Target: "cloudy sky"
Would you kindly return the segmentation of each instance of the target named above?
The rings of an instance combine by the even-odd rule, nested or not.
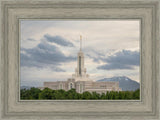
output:
[[[48,20],[44,21],[30,20],[21,20],[21,32],[20,36],[21,40],[21,52],[20,56],[21,62],[21,86],[43,86],[43,81],[55,81],[66,80],[72,76],[77,65],[76,61],[79,48],[79,39],[82,34],[82,49],[84,53],[85,57],[85,67],[87,68],[87,72],[93,80],[97,80],[105,78],[109,78],[115,76],[126,76],[138,82],[139,82],[139,40],[140,32],[139,28],[140,24],[138,20],[119,20],[97,21],[94,20],[90,21],[71,21],[67,20],[63,21]]]

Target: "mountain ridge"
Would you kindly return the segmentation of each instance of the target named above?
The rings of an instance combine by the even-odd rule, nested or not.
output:
[[[112,81],[119,82],[119,87],[122,88],[122,91],[134,91],[140,88],[140,84],[137,82],[125,76],[116,76],[114,77],[109,78],[105,78],[98,80],[97,81],[97,82],[106,81]]]

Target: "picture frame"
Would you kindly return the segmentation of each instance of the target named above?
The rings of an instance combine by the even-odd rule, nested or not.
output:
[[[159,8],[160,0],[147,0],[149,1],[141,0],[136,1],[132,0],[127,1],[121,0],[112,1],[106,0],[94,0],[96,1],[87,0],[83,1],[79,0],[56,0],[46,1],[32,0],[28,1],[22,0],[1,0],[1,41],[1,93],[0,95],[1,99],[1,109],[0,118],[3,119],[57,119],[87,119],[85,120],[94,119],[155,119],[159,119],[159,72],[159,46],[160,48],[159,39]],[[34,101],[36,100],[22,101],[19,98],[19,90],[20,54],[20,36],[19,21],[22,19],[34,19],[32,20],[41,19],[52,19],[61,20],[59,19],[68,20],[84,20],[90,20],[119,19],[139,19],[141,22],[141,39],[140,43],[141,51],[140,49],[141,56],[140,63],[141,85],[141,99],[137,101],[131,100],[60,100],[42,100]]]

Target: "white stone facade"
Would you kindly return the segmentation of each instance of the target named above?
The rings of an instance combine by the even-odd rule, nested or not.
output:
[[[65,91],[69,90],[73,88],[76,89],[76,92],[81,93],[86,92],[84,91],[95,92],[100,93],[104,93],[108,91],[121,91],[121,89],[119,87],[119,82],[102,82],[86,81],[76,81],[75,79],[71,78],[66,81],[62,81],[50,82],[44,82],[44,88],[47,87],[54,90],[64,89]]]

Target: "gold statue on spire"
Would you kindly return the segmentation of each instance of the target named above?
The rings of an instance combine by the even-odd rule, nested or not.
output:
[[[80,34],[80,52],[82,49],[82,36]]]

